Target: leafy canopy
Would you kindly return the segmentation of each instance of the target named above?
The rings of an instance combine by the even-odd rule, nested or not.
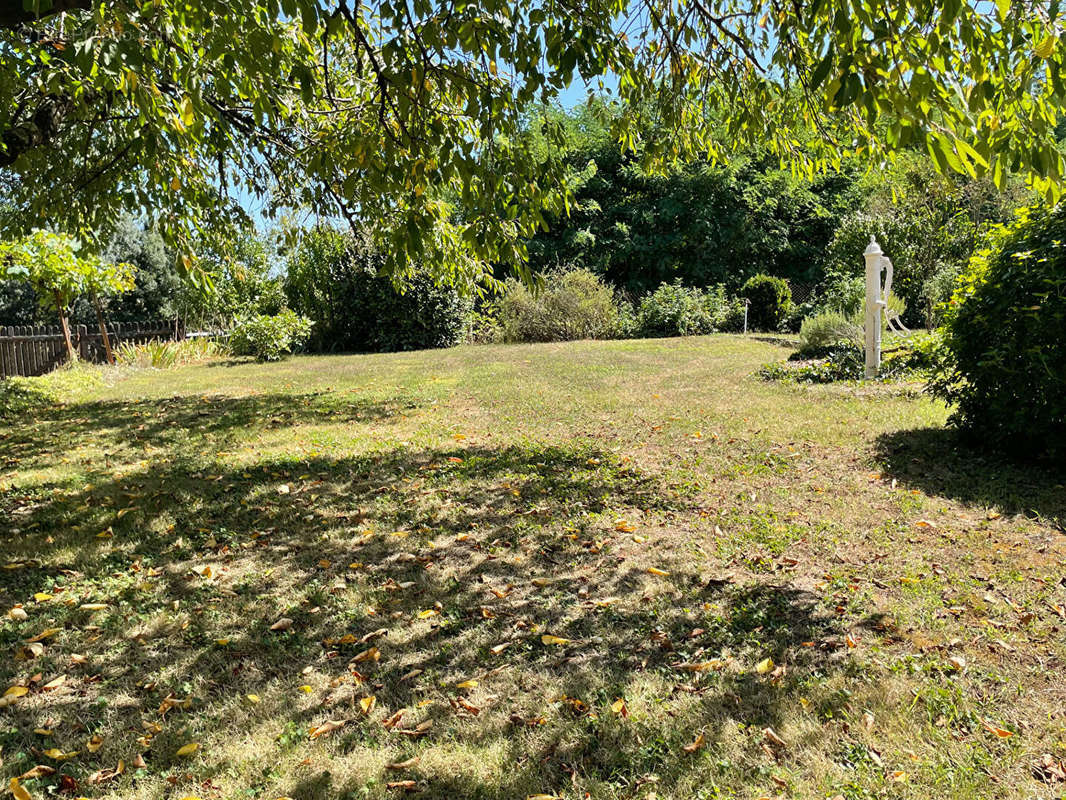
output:
[[[548,0],[200,0],[26,0],[0,9],[0,167],[17,223],[30,218],[73,229],[101,225],[122,209],[145,209],[179,245],[195,229],[212,230],[246,221],[242,206],[252,197],[269,213],[288,208],[371,223],[393,266],[429,263],[440,278],[482,277],[490,261],[521,263],[524,239],[543,223],[542,212],[568,209],[567,170],[556,153],[521,136],[524,110],[533,102],[549,102],[574,81],[615,83],[621,113],[611,122],[611,137],[652,164],[696,152],[719,156],[737,144],[756,141],[804,169],[837,165],[844,154],[877,161],[898,148],[924,145],[941,170],[992,175],[1001,183],[1009,170],[1023,170],[1053,194],[1064,164],[1053,138],[1057,110],[1066,101],[1058,3],[903,0],[818,0],[800,7],[773,0]],[[816,147],[797,147],[802,133],[816,132]],[[548,143],[564,134],[557,125],[544,132]]]

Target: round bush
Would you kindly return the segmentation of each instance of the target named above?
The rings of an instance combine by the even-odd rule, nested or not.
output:
[[[498,318],[504,342],[540,342],[614,338],[620,330],[620,313],[611,288],[596,274],[584,269],[575,269],[566,271],[548,273],[540,290],[532,293],[523,283],[510,279],[498,304]]]
[[[383,258],[367,238],[324,227],[309,232],[289,260],[285,288],[290,307],[314,321],[314,329],[310,345],[314,350],[380,352],[446,347],[458,344],[466,330],[473,304],[454,287],[437,284],[414,266],[399,282],[379,272]]]
[[[783,279],[763,274],[750,277],[741,288],[740,296],[749,300],[748,319],[749,330],[775,331],[780,329],[791,309],[791,292],[787,284]]]
[[[253,356],[259,361],[278,361],[298,347],[309,337],[313,322],[285,308],[281,313],[274,315],[256,315],[243,318],[237,321],[230,334],[229,347],[234,356]]]
[[[947,363],[931,382],[932,391],[956,406],[951,421],[980,441],[1017,454],[1051,457],[1066,457],[1066,244],[1066,205],[1055,208],[1024,211],[1015,224],[999,227],[990,235],[989,246],[976,254],[961,275],[947,309],[941,335]]]

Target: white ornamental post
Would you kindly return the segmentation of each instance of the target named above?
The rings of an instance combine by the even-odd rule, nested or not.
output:
[[[866,268],[865,323],[865,375],[867,379],[876,378],[879,372],[881,356],[881,314],[887,303],[882,299],[881,278],[883,252],[872,234],[864,255]]]

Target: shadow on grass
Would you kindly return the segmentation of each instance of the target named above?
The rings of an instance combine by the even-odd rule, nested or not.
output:
[[[79,752],[90,734],[102,737],[102,748],[56,764],[58,773],[28,782],[41,795],[59,788],[65,774],[85,793],[129,791],[136,782],[160,781],[153,793],[199,793],[214,780],[240,774],[246,793],[307,798],[386,796],[386,781],[412,779],[424,798],[509,798],[577,789],[629,796],[647,783],[680,796],[725,747],[761,760],[762,728],[777,726],[814,687],[847,669],[841,622],[811,594],[783,584],[723,580],[668,537],[640,543],[618,522],[686,510],[686,493],[591,442],[396,450],[341,459],[292,457],[235,468],[196,450],[199,435],[325,418],[382,419],[403,411],[403,398],[370,404],[315,396],[258,396],[70,406],[49,417],[53,447],[68,436],[95,436],[106,453],[132,440],[171,447],[175,459],[140,463],[116,476],[101,463],[90,480],[0,492],[0,509],[11,523],[0,530],[0,607],[24,604],[29,614],[0,628],[0,680],[32,689],[7,714],[1,737],[5,779],[41,762],[44,746]],[[90,773],[142,755],[145,766],[99,788],[89,782]],[[358,765],[335,775],[299,767],[327,749],[338,760],[353,754]],[[16,432],[0,443],[0,458],[31,458],[32,437]],[[383,752],[391,762],[426,754],[427,764],[389,773],[373,757]],[[307,732],[327,719],[345,723],[325,740],[310,741]],[[610,707],[620,697],[632,705],[633,719],[623,720]],[[175,755],[190,740],[204,743],[194,760]],[[253,757],[228,744],[245,738],[254,742]],[[705,738],[698,753],[683,750],[700,731]],[[753,665],[768,658],[782,669],[756,671]],[[55,675],[67,676],[59,690],[42,688]],[[376,705],[367,714],[357,702],[372,696]],[[293,621],[284,631],[270,628],[280,617]],[[48,630],[35,654],[27,643]],[[34,730],[54,730],[45,744]],[[392,731],[382,723],[403,712]]]
[[[918,489],[927,494],[951,498],[969,505],[996,508],[1005,513],[1035,516],[1066,532],[1066,469],[1056,470],[1046,465],[1026,464],[975,448],[950,428],[922,428],[883,434],[875,441],[875,454],[887,473],[906,486]]]

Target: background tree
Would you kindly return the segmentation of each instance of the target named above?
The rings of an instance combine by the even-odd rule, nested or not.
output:
[[[210,231],[247,221],[244,201],[257,198],[268,214],[289,206],[371,225],[394,270],[419,262],[441,279],[486,279],[491,262],[516,263],[545,212],[567,210],[567,170],[550,147],[538,160],[518,131],[531,102],[549,102],[568,84],[614,76],[622,112],[610,125],[610,137],[651,165],[693,152],[719,157],[738,144],[755,141],[801,168],[839,165],[844,152],[876,164],[897,148],[924,147],[941,171],[991,175],[1000,185],[1010,169],[1032,174],[1051,192],[1064,169],[1052,132],[1065,96],[1058,5],[1007,0],[984,4],[914,0],[811,3],[649,0],[418,2],[387,0],[366,4],[344,0],[210,0],[189,4],[152,0],[31,0],[6,5],[0,14],[0,166],[11,189],[12,224],[47,219],[49,224],[99,228],[124,208],[154,208],[162,231],[188,253],[196,230]],[[810,148],[796,146],[801,131],[816,132]],[[544,135],[555,141],[563,132],[550,127]]]
[[[69,312],[76,298],[84,293],[97,298],[100,294],[120,293],[133,287],[132,268],[126,264],[113,264],[93,255],[80,253],[81,242],[70,236],[36,229],[30,234],[14,241],[0,243],[0,279],[25,281],[32,286],[40,302],[57,313],[64,338],[69,362],[76,359],[69,328]],[[111,352],[101,311],[99,322],[106,349]]]

